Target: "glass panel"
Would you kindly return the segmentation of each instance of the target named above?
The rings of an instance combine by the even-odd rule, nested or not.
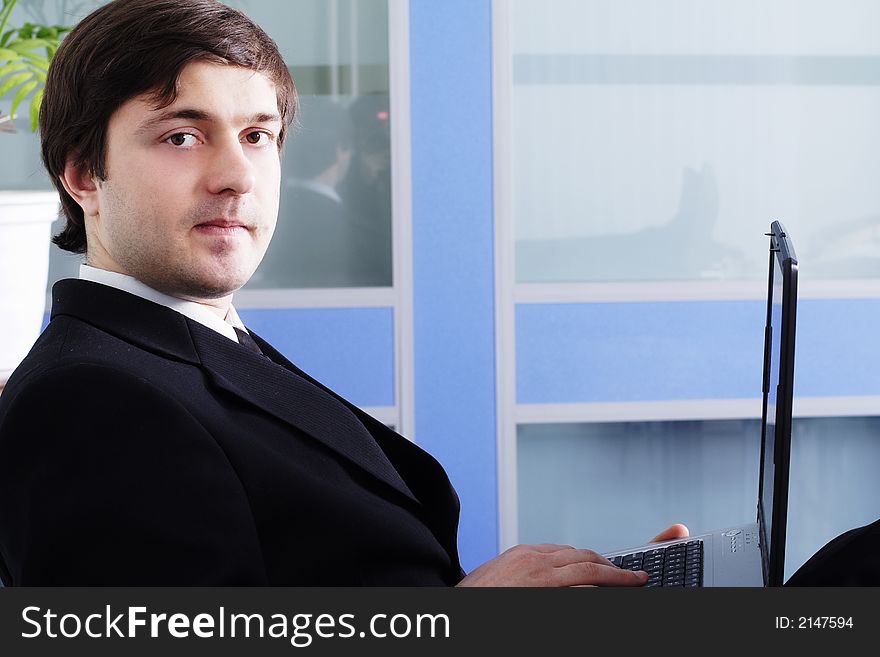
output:
[[[247,288],[335,287],[388,286],[392,285],[389,75],[388,71],[388,0],[234,0],[226,3],[247,13],[274,38],[290,68],[300,94],[301,112],[298,125],[287,140],[282,167],[282,186],[278,228],[265,258]],[[39,139],[19,120],[17,133],[1,135],[4,157],[0,159],[0,189],[48,189],[52,188],[39,160]],[[12,19],[16,25],[28,20],[72,25],[102,3],[91,0],[70,1],[20,0]],[[81,258],[51,247],[49,287],[58,279],[77,275]],[[0,109],[7,113],[11,99],[0,101]]]
[[[284,153],[280,210],[275,236],[260,267],[245,289],[305,287],[379,287],[392,285],[392,241],[387,0],[317,0],[275,1],[240,0],[227,3],[243,10],[273,36],[290,68],[300,96],[299,126],[292,131]]]
[[[519,541],[527,543],[554,542],[605,551],[639,545],[673,522],[685,522],[692,534],[755,521],[760,442],[758,420],[725,420],[715,421],[640,422],[524,425],[518,426],[518,451]],[[790,496],[786,556],[786,578],[831,538],[847,530],[877,520],[880,483],[874,469],[880,458],[880,418],[796,418],[793,423]]]
[[[721,524],[740,523],[755,520],[760,440],[758,420],[705,422],[643,422],[621,423],[522,425],[518,427],[519,533],[522,542],[557,542],[606,551],[635,545],[648,540],[674,521],[686,523],[692,532],[715,529]]]
[[[763,277],[762,239],[772,219],[780,219],[794,235],[800,257],[815,278],[877,277],[880,270],[880,191],[871,178],[880,163],[880,38],[880,8],[868,0],[828,3],[815,0],[679,1],[659,4],[648,0],[514,0],[512,7],[513,81],[512,122],[513,191],[517,282],[746,279]]]

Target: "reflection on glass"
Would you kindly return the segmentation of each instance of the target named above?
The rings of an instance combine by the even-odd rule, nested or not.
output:
[[[275,235],[259,268],[245,289],[356,287],[384,287],[392,285],[392,229],[389,80],[388,69],[388,0],[300,0],[274,3],[240,0],[233,2],[265,28],[276,41],[290,68],[299,93],[298,124],[291,132],[285,145],[279,215]]]
[[[591,280],[652,280],[660,276],[668,280],[729,278],[742,272],[743,253],[737,248],[717,241],[713,235],[718,219],[719,194],[716,180],[712,167],[705,163],[700,170],[685,168],[682,172],[680,192],[677,209],[660,223],[621,233],[600,233],[591,236],[520,240],[516,244],[516,259],[517,277],[521,282],[557,282]]]
[[[300,126],[290,137],[285,153],[279,219],[275,234],[264,259],[249,287],[339,287],[390,286],[392,281],[391,269],[390,142],[388,94],[372,94],[355,98],[337,99],[327,96],[303,96],[300,100]]]
[[[660,10],[652,0],[613,3],[602,0],[511,1],[512,82],[512,201],[516,238],[516,280],[524,283],[631,281],[738,280],[763,278],[765,262],[757,255],[769,222],[777,218],[800,237],[798,251],[814,278],[875,278],[880,276],[880,194],[873,175],[880,165],[880,89],[877,4],[868,0],[834,3],[783,0],[710,3],[684,0]],[[713,263],[700,259],[704,253],[714,253]]]

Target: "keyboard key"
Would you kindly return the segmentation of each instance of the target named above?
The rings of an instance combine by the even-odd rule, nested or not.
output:
[[[703,543],[700,539],[668,546],[609,558],[612,563],[620,568],[634,571],[642,570],[648,573],[649,577],[645,586],[684,587],[702,587],[703,553]]]

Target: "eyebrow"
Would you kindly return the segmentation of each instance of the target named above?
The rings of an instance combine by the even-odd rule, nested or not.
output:
[[[156,126],[169,121],[180,119],[186,119],[207,122],[216,122],[218,119],[212,114],[203,110],[192,108],[183,108],[181,109],[169,110],[148,119],[141,123],[136,132],[139,134],[150,130]],[[275,122],[281,122],[281,116],[277,113],[260,112],[248,117],[241,117],[238,121],[243,124],[259,124]]]

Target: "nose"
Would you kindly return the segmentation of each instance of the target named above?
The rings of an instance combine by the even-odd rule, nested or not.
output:
[[[207,180],[209,191],[214,194],[224,194],[241,195],[252,191],[255,183],[255,176],[254,165],[249,159],[244,147],[236,136],[228,136],[214,144]]]

